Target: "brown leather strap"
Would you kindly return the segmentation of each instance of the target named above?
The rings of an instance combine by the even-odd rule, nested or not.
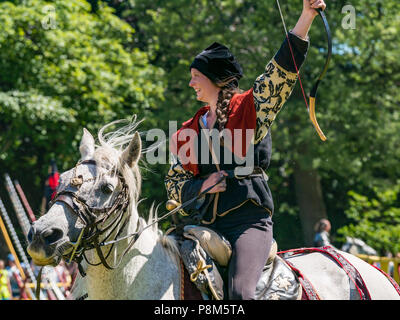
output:
[[[55,198],[53,202],[62,202],[66,204],[73,212],[77,214],[80,219],[87,225],[89,222],[82,213],[82,209],[73,201],[73,197],[67,194],[60,194]]]
[[[219,197],[219,193],[220,192],[216,193],[215,194],[213,205],[213,217],[211,221],[212,224],[215,220],[217,215],[217,210]],[[220,168],[219,164],[216,158],[212,145],[212,143],[210,143],[210,137],[207,141],[212,158],[216,166],[218,172],[221,171]]]

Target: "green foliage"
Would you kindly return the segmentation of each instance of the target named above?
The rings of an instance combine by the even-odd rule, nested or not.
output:
[[[134,37],[135,31],[131,26],[113,14],[113,9],[103,4],[99,5],[98,11],[94,14],[86,1],[33,1],[0,2],[0,23],[2,27],[0,34],[0,91],[0,155],[2,172],[9,172],[11,176],[19,179],[24,186],[29,186],[29,193],[35,194],[36,204],[40,203],[42,189],[50,158],[56,158],[60,171],[70,167],[79,159],[78,144],[84,126],[94,133],[103,125],[113,120],[131,117],[134,113],[146,118],[151,108],[155,108],[163,98],[164,85],[162,69],[149,64],[148,54],[137,48]],[[29,177],[23,176],[30,171]]]
[[[352,191],[349,192],[350,201],[350,205],[346,212],[346,216],[350,219],[351,223],[339,229],[337,234],[360,238],[383,255],[390,251],[394,255],[400,251],[400,180],[396,185],[389,189],[381,189],[375,188],[374,196],[368,197]]]
[[[140,129],[160,128],[168,132],[168,120],[186,121],[200,107],[189,85],[189,65],[196,54],[215,41],[226,44],[236,56],[245,71],[240,88],[248,90],[281,45],[285,34],[275,1],[228,0],[219,1],[169,0],[89,1],[78,0],[66,1],[21,0],[0,2],[0,125],[0,171],[19,179],[34,207],[38,208],[49,159],[54,156],[61,170],[69,168],[78,158],[78,143],[84,126],[94,134],[99,127],[112,120],[129,117],[135,113],[144,120]],[[322,144],[310,123],[299,84],[271,127],[273,139],[273,156],[268,174],[275,205],[275,235],[282,249],[301,245],[301,231],[293,175],[298,164],[304,169],[314,169],[319,174],[332,231],[351,223],[340,231],[342,236],[355,233],[358,223],[366,230],[360,236],[375,237],[370,245],[385,250],[396,250],[388,245],[399,233],[394,224],[388,224],[392,216],[397,217],[398,203],[390,198],[400,174],[400,149],[398,135],[400,131],[399,97],[400,65],[400,22],[398,15],[400,4],[397,0],[355,0],[350,3],[356,10],[356,29],[345,29],[342,24],[344,1],[330,1],[326,12],[334,41],[333,55],[329,69],[319,88],[316,103],[317,119],[328,140]],[[323,26],[317,17],[310,30],[310,48],[305,62],[300,71],[304,90],[309,92],[324,64],[327,43]],[[154,202],[159,205],[167,200],[163,183],[168,164],[157,164],[143,169],[143,212]],[[280,1],[288,29],[292,29],[301,13],[302,0]]]
[[[191,117],[201,105],[196,99],[192,89],[188,85],[190,78],[189,67],[194,57],[206,47],[215,41],[226,44],[235,55],[244,69],[244,77],[241,81],[241,88],[245,90],[251,88],[256,77],[263,72],[265,66],[280,46],[284,38],[283,29],[271,27],[281,23],[276,7],[265,1],[258,2],[242,0],[238,1],[182,0],[156,0],[150,2],[146,0],[134,0],[115,5],[112,0],[109,4],[114,6],[120,17],[130,23],[136,31],[139,47],[144,51],[149,52],[153,64],[162,68],[166,74],[166,84],[165,99],[152,121],[156,121],[156,126],[168,131],[168,121],[173,120],[177,121],[179,125]],[[162,166],[152,166],[153,171],[146,172],[143,191],[144,196],[159,203],[165,202],[166,196],[163,181],[168,165]],[[284,205],[287,200],[282,197]],[[280,188],[274,184],[273,188]]]
[[[327,15],[334,41],[333,55],[329,69],[319,88],[316,107],[318,122],[329,139],[322,144],[311,125],[299,84],[272,127],[273,145],[273,156],[269,172],[269,184],[275,200],[275,235],[285,247],[301,245],[298,209],[294,192],[293,174],[296,162],[303,168],[314,168],[320,176],[329,219],[332,221],[333,231],[347,223],[348,219],[343,213],[348,205],[348,190],[369,194],[374,187],[390,187],[400,175],[399,169],[400,153],[398,134],[400,123],[398,105],[399,98],[398,83],[400,65],[399,60],[399,21],[396,17],[400,7],[398,1],[355,1],[351,2],[356,14],[356,29],[344,29],[342,8],[346,3],[342,1],[328,3]],[[245,76],[241,81],[241,88],[248,89],[277,50],[284,38],[283,28],[275,2],[265,1],[228,1],[156,0],[151,2],[144,0],[131,0],[118,5],[111,1],[121,18],[129,22],[137,32],[138,46],[150,54],[152,63],[164,69],[166,73],[167,88],[164,102],[160,107],[158,127],[167,128],[167,120],[185,121],[201,106],[195,101],[192,91],[188,86],[189,78],[188,68],[194,56],[215,40],[228,45],[243,67]],[[305,64],[301,67],[301,77],[306,93],[310,90],[324,64],[327,45],[325,31],[318,17],[310,29],[310,47]],[[292,29],[301,12],[301,1],[280,1],[288,29]],[[165,193],[153,188],[157,183],[151,182],[152,187],[144,190],[147,197],[161,202],[165,200]],[[166,166],[155,168],[156,174],[150,174],[148,179],[162,181]]]
[[[400,54],[398,43],[400,39],[399,33],[400,27],[399,22],[396,18],[400,6],[399,2],[393,1],[386,2],[378,1],[354,1],[350,4],[356,9],[356,29],[345,29],[339,25],[334,30],[335,44],[336,53],[334,57],[335,70],[331,70],[329,78],[333,80],[325,88],[329,89],[334,94],[324,94],[323,100],[334,98],[335,102],[331,102],[328,109],[324,107],[319,109],[327,120],[322,120],[332,144],[324,150],[329,153],[328,161],[321,163],[324,168],[330,168],[344,176],[348,176],[348,182],[353,189],[359,185],[370,189],[375,185],[392,184],[400,175],[398,163],[400,157],[398,133],[400,128],[398,102],[400,97],[398,88],[400,64],[394,57]]]

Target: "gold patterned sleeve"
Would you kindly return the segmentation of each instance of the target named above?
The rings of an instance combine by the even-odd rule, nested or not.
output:
[[[297,74],[286,70],[282,67],[273,58],[267,65],[264,73],[259,76],[254,83],[253,92],[255,106],[257,119],[256,127],[255,144],[259,142],[267,135],[268,131],[280,110],[289,97],[293,89],[297,79]]]
[[[172,164],[164,180],[165,185],[168,199],[174,200],[181,204],[192,198],[196,197],[199,193],[204,180],[197,178],[190,172],[185,170],[179,161],[175,162],[177,163]],[[179,210],[179,213],[185,216],[189,215],[189,211],[194,208],[192,206],[187,206],[189,207]]]
[[[297,70],[300,69],[306,58],[309,46],[309,39],[303,39],[289,31],[287,39],[285,38],[280,48],[272,59],[267,65],[264,72],[256,80],[253,87],[254,102],[256,110],[257,121],[256,126],[255,143],[261,141],[267,134],[273,122],[285,103],[289,98],[294,88],[297,78]]]

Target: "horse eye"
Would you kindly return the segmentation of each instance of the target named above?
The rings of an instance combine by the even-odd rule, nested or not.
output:
[[[109,183],[106,183],[102,185],[101,189],[103,193],[107,194],[111,194],[114,190],[114,189],[113,185]]]

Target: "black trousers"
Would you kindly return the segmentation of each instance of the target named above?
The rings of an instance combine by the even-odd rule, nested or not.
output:
[[[244,205],[222,217],[218,217],[213,224],[209,226],[219,232],[230,241],[233,251],[229,266],[228,279],[228,289],[229,299],[234,300],[249,300],[254,299],[256,286],[266,262],[270,251],[273,237],[273,223],[271,218],[267,211],[248,200]]]

